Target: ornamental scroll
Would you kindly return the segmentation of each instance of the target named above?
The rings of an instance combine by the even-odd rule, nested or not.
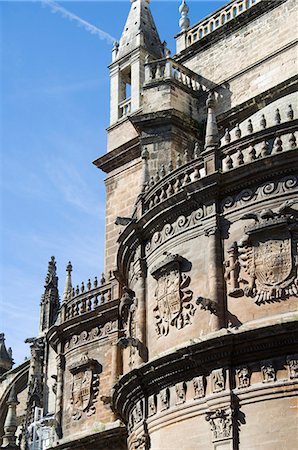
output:
[[[186,260],[180,256],[168,254],[162,262],[153,268],[152,275],[156,279],[157,283],[155,294],[156,305],[153,310],[156,324],[156,330],[158,337],[164,336],[168,335],[171,326],[180,329],[191,323],[191,319],[195,312],[196,308],[192,303],[193,295],[193,291],[189,289],[190,281],[190,277],[182,273],[181,266]]]
[[[290,296],[298,296],[298,280],[297,276],[298,258],[298,211],[292,208],[293,202],[285,202],[281,207],[274,211],[270,209],[263,210],[260,214],[246,214],[241,219],[253,219],[255,223],[245,228],[246,236],[240,241],[233,244],[228,251],[228,258],[225,264],[226,269],[225,276],[228,288],[228,294],[232,297],[240,297],[245,296],[254,298],[257,305],[286,299]]]
[[[70,365],[69,370],[73,377],[72,384],[71,397],[70,401],[73,409],[73,420],[79,420],[84,412],[88,416],[89,416],[95,413],[95,404],[99,389],[99,372],[101,372],[101,366],[96,360],[89,358],[87,353],[82,356],[80,360]]]

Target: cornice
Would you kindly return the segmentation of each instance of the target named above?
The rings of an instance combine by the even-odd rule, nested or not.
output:
[[[122,377],[114,388],[112,400],[112,408],[126,420],[129,412],[137,401],[144,397],[157,393],[161,390],[178,382],[190,380],[197,375],[206,374],[219,367],[232,367],[277,357],[281,357],[296,352],[298,341],[298,328],[296,322],[289,322],[246,331],[231,333],[227,330],[223,330],[214,338],[182,347],[173,352],[150,361],[139,368],[133,370]]]

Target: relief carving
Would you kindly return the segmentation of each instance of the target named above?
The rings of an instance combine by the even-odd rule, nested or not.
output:
[[[224,369],[218,369],[213,371],[211,376],[212,386],[212,392],[214,393],[219,392],[225,390],[225,373]]]
[[[249,387],[250,385],[250,372],[248,368],[247,367],[237,368],[236,372],[238,379],[238,387],[241,388]]]
[[[197,399],[202,398],[205,396],[205,392],[206,384],[205,378],[202,374],[201,376],[196,377],[193,379],[194,395],[194,399]]]
[[[161,410],[162,411],[163,411],[169,408],[170,404],[170,393],[168,388],[166,388],[161,391],[160,392]]]
[[[225,264],[225,277],[228,288],[228,294],[233,297],[240,297],[245,296],[254,298],[257,305],[268,302],[284,300],[290,296],[298,296],[298,279],[297,275],[298,259],[298,210],[292,208],[294,201],[283,203],[276,211],[267,209],[258,214],[253,213],[244,215],[241,219],[253,219],[254,223],[245,228],[246,235],[239,243],[235,242],[228,251],[228,258]]]
[[[117,321],[112,321],[114,322],[107,322],[104,326],[100,327],[98,326],[94,328],[89,331],[84,330],[78,335],[73,335],[70,340],[65,343],[65,349],[66,351],[88,342],[101,338],[107,335],[111,332],[117,329]]]
[[[263,383],[265,383],[274,382],[276,379],[276,374],[275,369],[271,363],[267,363],[262,365],[261,370],[263,378]]]
[[[142,421],[143,417],[143,405],[142,401],[139,401],[136,405],[134,410],[133,413],[134,424],[136,424]]]
[[[288,374],[290,379],[293,379],[298,378],[298,355],[292,357],[291,356],[287,357]]]
[[[89,416],[95,413],[95,404],[99,389],[99,372],[101,371],[101,367],[97,361],[88,357],[86,352],[79,361],[73,363],[68,367],[73,377],[70,403],[72,404],[73,412],[73,420],[79,420],[82,416],[84,412],[88,416]]]
[[[182,404],[185,403],[186,399],[186,383],[184,382],[180,382],[175,385],[176,395],[176,405]]]
[[[211,429],[213,436],[213,442],[224,439],[231,439],[233,436],[233,411],[229,408],[227,409],[217,409],[216,411],[207,413],[206,420],[210,423]]]
[[[180,255],[167,255],[164,261],[153,269],[152,274],[157,281],[157,287],[155,293],[156,305],[153,311],[156,325],[156,330],[158,337],[169,335],[170,325],[179,329],[191,323],[191,319],[197,309],[192,303],[193,295],[193,291],[189,289],[190,281],[190,277],[182,273],[181,266],[185,260]]]
[[[123,293],[120,302],[119,309],[120,325],[124,332],[125,332],[125,336],[119,339],[119,345],[123,348],[129,347],[129,365],[131,369],[134,366],[140,350],[140,343],[136,336],[136,323],[137,301],[135,294],[131,289],[124,285],[123,289]]]
[[[153,395],[151,395],[148,399],[148,416],[150,417],[156,414],[157,410],[157,398],[155,394]]]

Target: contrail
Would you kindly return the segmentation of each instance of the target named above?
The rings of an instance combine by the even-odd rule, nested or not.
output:
[[[41,3],[50,7],[53,13],[59,12],[63,16],[71,21],[75,21],[78,25],[83,27],[86,30],[92,34],[97,35],[101,39],[106,40],[109,44],[114,42],[116,39],[108,33],[100,29],[74,14],[58,4],[52,0],[41,0]]]

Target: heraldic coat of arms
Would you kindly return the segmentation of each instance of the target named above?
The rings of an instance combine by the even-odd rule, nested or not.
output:
[[[153,269],[152,274],[157,281],[157,285],[155,293],[156,305],[154,309],[154,314],[156,322],[156,329],[158,336],[167,335],[171,326],[181,329],[186,325],[191,323],[191,318],[195,312],[195,308],[192,302],[193,292],[189,289],[190,277],[181,273],[181,265],[183,261],[182,257],[178,255],[168,255],[165,260]]]
[[[87,354],[84,354],[79,362],[71,365],[69,369],[72,374],[73,378],[72,382],[71,403],[73,407],[73,418],[76,420],[80,419],[84,411],[88,416],[95,413],[95,403],[98,392],[99,379],[98,372],[98,367],[99,365],[97,361],[89,358]]]
[[[286,299],[290,296],[298,296],[298,280],[297,276],[298,258],[298,211],[292,208],[293,202],[286,202],[276,211],[264,210],[259,214],[247,214],[241,219],[254,219],[254,223],[245,229],[246,237],[239,242],[235,242],[228,251],[229,259],[226,263],[226,280],[230,288],[228,292],[231,297],[240,297],[244,295],[255,298],[255,302],[259,304]]]

